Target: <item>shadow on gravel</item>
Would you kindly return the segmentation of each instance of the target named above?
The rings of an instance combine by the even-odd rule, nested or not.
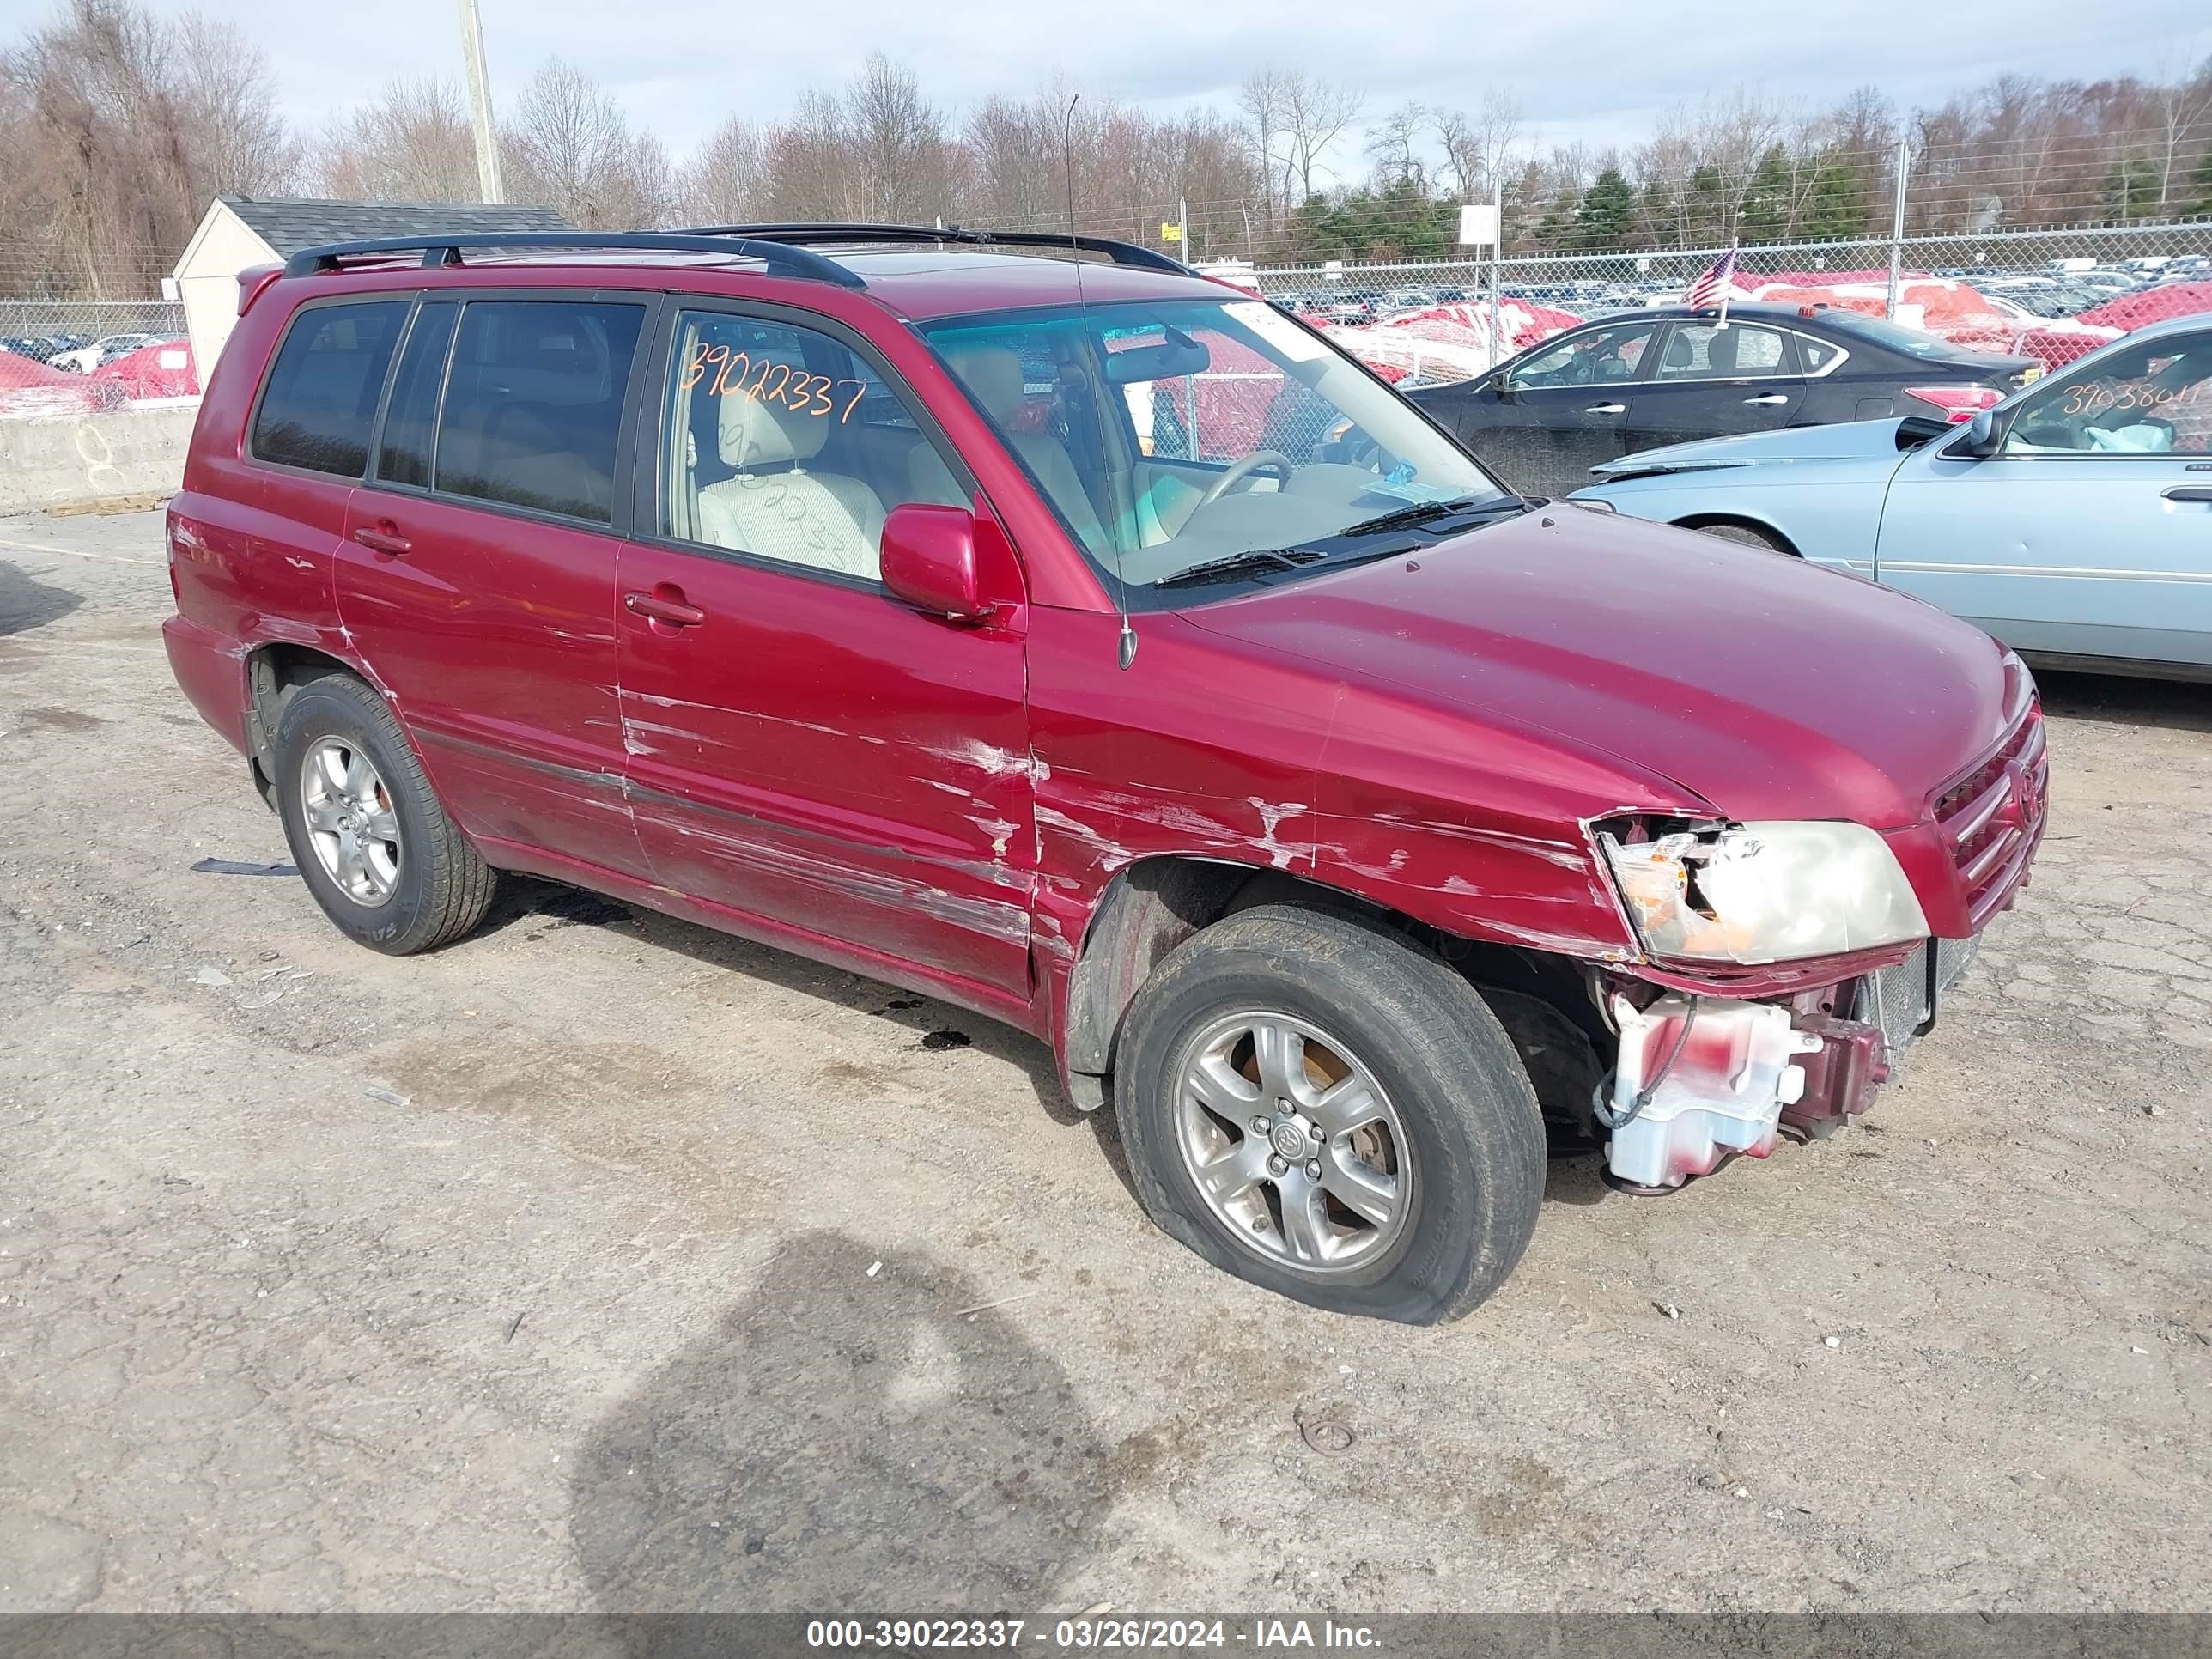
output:
[[[977,1612],[1050,1606],[1054,1586],[1078,1567],[1117,1492],[1145,1474],[1143,1459],[1115,1458],[1078,1404],[1060,1366],[1025,1339],[966,1275],[925,1255],[886,1250],[872,1279],[877,1251],[834,1231],[793,1237],[742,1302],[612,1411],[582,1446],[572,1479],[570,1534],[599,1610],[609,1612],[775,1611]]]
[[[1064,1127],[1085,1121],[1061,1090],[1051,1052],[1044,1044],[1010,1027],[942,1002],[812,962],[798,955],[550,881],[509,874],[502,878],[494,905],[473,939],[504,935],[527,945],[557,929],[574,926],[630,927],[634,936],[651,945],[676,951],[700,963],[892,1021],[913,1032],[918,1047],[941,1052],[969,1048],[1017,1066],[1025,1074],[1047,1115]],[[1088,1120],[1103,1133],[1111,1114],[1099,1112]]]
[[[2212,732],[2212,684],[2036,670],[2037,683],[2047,713],[2058,716],[2122,725],[2186,731]]]
[[[82,600],[77,593],[36,581],[15,564],[0,561],[0,638],[28,631],[48,624],[78,607]]]

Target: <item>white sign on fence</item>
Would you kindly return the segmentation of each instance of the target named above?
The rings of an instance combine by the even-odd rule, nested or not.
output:
[[[1462,246],[1492,246],[1498,241],[1498,209],[1495,204],[1468,204],[1461,206],[1458,240]]]

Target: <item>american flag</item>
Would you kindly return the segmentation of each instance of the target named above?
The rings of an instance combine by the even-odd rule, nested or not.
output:
[[[1717,304],[1725,293],[1732,289],[1732,280],[1736,258],[1736,249],[1733,246],[1716,264],[1698,276],[1686,294],[1686,304],[1692,308],[1703,308]]]

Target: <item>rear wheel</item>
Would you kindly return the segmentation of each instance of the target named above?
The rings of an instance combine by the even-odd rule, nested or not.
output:
[[[1512,1042],[1474,988],[1438,958],[1362,917],[1269,905],[1241,913],[1186,940],[1139,989],[1115,1061],[1115,1110],[1141,1199],[1163,1229],[1221,1268],[1281,1294],[1329,1310],[1420,1324],[1453,1319],[1474,1309],[1504,1281],[1529,1242],[1542,1192],[1546,1141],[1538,1105]]]
[[[275,741],[276,804],[295,861],[310,890],[330,919],[355,940],[389,954],[404,955],[434,948],[465,935],[479,923],[491,898],[496,878],[447,817],[394,715],[380,695],[352,675],[333,672],[302,684],[285,701]]]

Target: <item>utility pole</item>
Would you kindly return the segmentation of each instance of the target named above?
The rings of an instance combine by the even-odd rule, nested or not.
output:
[[[1489,307],[1491,369],[1494,370],[1510,354],[1505,349],[1500,330],[1500,269],[1504,227],[1503,207],[1503,185],[1494,191],[1492,236],[1489,276]]]
[[[495,129],[493,121],[489,82],[477,0],[459,0],[466,76],[472,112],[474,142],[481,198],[484,204],[495,204],[504,201]]]
[[[1895,182],[1892,240],[1886,317],[1894,323],[1899,310],[1901,293],[1902,245],[1905,234],[1907,176],[1910,164],[1910,137],[1899,136],[1893,164]]]
[[[1179,198],[1178,210],[1178,256],[1185,264],[1190,263],[1192,257],[1189,242],[1187,198]]]

